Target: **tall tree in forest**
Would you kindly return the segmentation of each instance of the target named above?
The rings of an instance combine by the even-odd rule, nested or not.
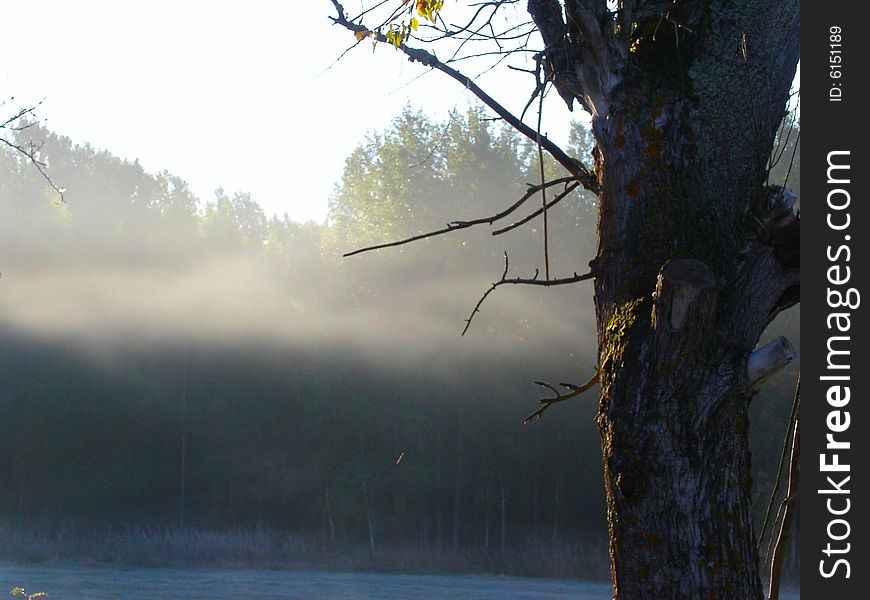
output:
[[[444,121],[437,121],[406,106],[385,131],[369,134],[348,158],[341,178],[330,201],[331,242],[343,250],[350,244],[381,243],[426,232],[470,211],[482,215],[501,210],[505,195],[521,196],[525,183],[540,178],[538,153],[532,142],[519,136],[508,126],[494,124],[481,104],[473,104],[464,113],[454,110]],[[576,251],[579,244],[592,253],[594,204],[584,192],[577,190],[559,206],[559,220],[554,222],[553,253],[561,255]],[[540,253],[540,237],[532,227],[511,229],[511,258],[530,258]],[[588,155],[589,130],[579,123],[573,123],[569,147],[579,155]],[[548,176],[565,176],[566,171],[545,154],[543,163]],[[468,260],[485,259],[481,251],[466,256],[461,272],[475,271]],[[502,242],[498,240],[489,247],[502,260]],[[443,262],[444,257],[432,256],[430,260]],[[481,260],[487,270],[492,260]],[[445,253],[447,246],[441,245],[438,250]]]
[[[463,7],[432,0],[368,3],[360,16],[349,15],[336,0],[331,0],[334,21],[362,40],[393,45],[409,58],[457,80],[497,115],[549,153],[582,186],[599,195],[598,246],[589,275],[550,279],[546,263],[543,278],[507,279],[507,267],[502,282],[554,285],[594,278],[598,341],[599,425],[604,460],[612,577],[616,599],[761,598],[762,588],[750,507],[750,465],[747,406],[759,381],[757,342],[774,316],[799,301],[798,255],[799,219],[792,211],[794,195],[767,184],[768,161],[786,106],[799,54],[799,1],[670,0],[666,1],[528,0],[528,22],[505,22],[500,12],[517,1],[497,1]],[[537,42],[534,98],[552,86],[570,107],[578,105],[591,115],[595,142],[594,167],[580,162],[494,99],[453,65],[472,54],[502,57],[516,52],[528,55]],[[452,222],[443,232],[487,222]],[[433,48],[444,46],[450,59],[437,59]]]

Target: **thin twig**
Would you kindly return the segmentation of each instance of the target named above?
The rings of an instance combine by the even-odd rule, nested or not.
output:
[[[457,115],[456,105],[449,113],[449,117],[439,138],[435,143],[430,146],[430,149],[426,157],[421,160],[407,166],[410,169],[418,168],[428,162],[435,154],[437,149],[442,145],[448,134],[452,125],[453,120]]]
[[[545,175],[544,156],[541,140],[542,135],[541,133],[544,93],[546,86],[546,81],[539,92],[539,101],[537,121],[537,138],[536,142],[538,151],[540,179],[542,184],[546,181]],[[548,222],[546,187],[542,187],[541,191],[543,220],[543,233],[545,277],[548,281],[550,277],[549,249]]]
[[[543,96],[543,91],[545,84],[545,82],[541,80],[541,72],[542,66],[540,53],[536,53],[534,57],[536,65],[536,67],[534,71],[512,67],[508,67],[520,71],[530,73],[535,77],[535,87],[525,106],[520,114],[520,119],[523,120],[527,111],[534,101],[539,95]]]
[[[447,64],[454,64],[460,62],[493,56],[505,57],[512,56],[519,53],[536,54],[536,50],[521,47],[508,50],[488,51],[465,55],[444,62]],[[532,71],[509,65],[507,69],[522,72],[532,72]]]

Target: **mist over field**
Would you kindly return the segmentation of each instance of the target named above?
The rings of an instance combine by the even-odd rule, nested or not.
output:
[[[6,442],[0,451],[0,558],[13,561],[86,560],[139,565],[294,565],[439,571],[481,571],[602,577],[607,565],[603,491],[596,426],[597,392],[551,408],[538,423],[519,425],[547,392],[532,382],[581,384],[594,373],[595,331],[590,283],[547,289],[503,285],[485,300],[464,338],[460,334],[476,303],[502,272],[507,250],[510,276],[531,277],[541,265],[543,242],[537,220],[502,237],[472,230],[343,259],[345,251],[443,226],[446,221],[490,215],[517,199],[538,168],[530,147],[472,110],[457,118],[446,141],[437,142],[442,126],[409,109],[397,117],[393,130],[370,135],[348,159],[343,180],[337,183],[328,223],[300,223],[267,215],[247,193],[217,190],[214,198],[195,198],[177,174],[145,172],[140,166],[35,127],[27,132],[42,138],[52,178],[67,189],[62,203],[35,171],[8,151],[0,151],[0,434]],[[554,277],[583,273],[594,252],[595,199],[575,193],[551,211],[550,251]],[[794,379],[788,374],[773,381],[755,401],[752,426],[759,499],[768,492]],[[797,343],[796,315],[779,325]],[[585,133],[578,131],[575,151],[587,151]]]
[[[502,250],[515,242],[490,239],[489,232],[456,234],[449,238],[342,260],[341,255],[367,239],[342,235],[336,228],[267,218],[249,195],[218,192],[216,201],[203,211],[181,181],[166,174],[148,176],[136,164],[125,164],[99,151],[65,148],[106,166],[105,172],[82,173],[73,168],[84,157],[67,158],[72,165],[53,165],[53,177],[66,183],[66,202],[60,205],[37,176],[20,169],[21,182],[4,197],[5,218],[1,224],[4,286],[1,321],[9,328],[37,338],[58,339],[85,346],[140,345],[189,342],[195,345],[267,344],[287,348],[353,347],[382,355],[409,356],[442,354],[447,348],[492,354],[525,355],[528,351],[512,341],[517,336],[535,336],[542,340],[571,339],[575,348],[592,347],[576,341],[594,331],[592,315],[575,307],[590,296],[589,284],[566,290],[505,289],[488,301],[470,335],[459,339],[465,321],[478,299],[503,268]],[[455,201],[456,218],[478,216],[513,199],[513,194],[464,206]],[[530,277],[538,260],[528,242],[511,259],[513,273]],[[563,271],[585,269],[572,258],[561,265]],[[430,218],[417,228],[439,228],[443,223]],[[52,137],[46,152],[52,154],[51,144],[70,144]],[[559,240],[560,246],[578,246],[577,240]]]

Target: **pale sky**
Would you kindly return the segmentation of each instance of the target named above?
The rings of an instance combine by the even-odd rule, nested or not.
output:
[[[464,111],[472,97],[457,83],[436,71],[417,78],[425,69],[407,62],[398,51],[381,44],[374,53],[367,41],[326,70],[353,40],[352,34],[331,25],[332,5],[328,0],[284,1],[183,1],[151,0],[141,3],[100,0],[44,0],[25,4],[4,27],[5,63],[0,74],[0,94],[21,104],[46,99],[39,112],[49,129],[128,159],[138,158],[148,171],[167,170],[184,178],[203,201],[211,199],[215,188],[250,191],[268,214],[287,212],[293,220],[325,220],[328,199],[347,156],[369,130],[383,129],[407,101],[441,119],[454,107]],[[499,69],[478,82],[511,109],[519,111],[529,97],[531,81],[528,76]],[[559,102],[549,102],[543,130],[559,142],[565,139],[572,114]],[[349,13],[360,6],[359,0],[344,0]],[[534,113],[525,118],[534,125]]]

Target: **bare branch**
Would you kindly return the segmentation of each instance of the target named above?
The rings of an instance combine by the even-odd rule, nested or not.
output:
[[[542,406],[523,420],[522,423],[524,425],[537,420],[541,418],[544,412],[552,405],[578,396],[595,386],[599,381],[599,371],[597,368],[595,373],[590,380],[580,386],[566,383],[561,383],[558,385],[570,391],[564,392],[560,392],[553,386],[545,382],[535,381],[535,384],[545,388],[553,393],[553,397],[539,399],[539,402]]]
[[[542,185],[529,185],[526,193],[512,205],[497,214],[468,221],[453,221],[443,228],[396,241],[369,246],[346,253],[342,256],[348,257],[370,251],[391,247],[401,246],[413,242],[482,224],[492,224],[512,213],[542,188],[574,181],[574,188],[578,185],[574,177],[563,177],[546,182]]]
[[[453,64],[464,61],[493,56],[498,56],[500,60],[518,53],[537,54],[537,51],[523,47],[519,47],[507,50],[503,49],[495,51],[488,51],[471,54],[468,54],[445,61],[446,64]],[[525,72],[532,72],[532,71],[509,65],[507,69]]]
[[[537,132],[519,119],[477,85],[471,78],[442,62],[433,54],[427,51],[402,44],[399,48],[411,62],[417,62],[444,73],[460,83],[492,110],[518,131],[534,142],[538,140]],[[569,155],[551,140],[545,136],[541,136],[541,144],[551,156],[579,181],[587,189],[597,194],[599,190],[597,178],[588,167]],[[384,35],[370,30],[361,24],[354,23],[347,19],[342,5],[336,0],[331,0],[337,12],[336,16],[331,18],[333,22],[355,33],[370,36],[383,43],[388,43]]]
[[[447,37],[463,31],[470,32],[471,35],[467,36],[461,42],[452,55],[451,59],[455,59],[459,54],[466,43],[472,40],[477,36],[482,35],[480,32],[489,26],[492,31],[491,22],[493,17],[498,10],[501,2],[481,5],[477,10],[471,20],[465,26],[461,26],[452,32],[448,32]],[[492,12],[488,18],[473,31],[471,29],[478,17],[486,7],[492,8]],[[497,39],[497,34],[493,31],[493,39]]]
[[[40,101],[34,105],[16,110],[0,125],[0,130],[11,132],[13,140],[0,135],[0,144],[4,145],[31,162],[42,177],[47,183],[59,196],[60,202],[64,202],[64,189],[57,186],[46,171],[48,164],[38,156],[43,146],[32,141],[23,144],[18,141],[15,135],[36,125],[38,121],[36,110],[44,101]]]
[[[487,297],[499,287],[506,284],[517,285],[529,285],[547,287],[552,287],[571,284],[591,279],[596,275],[591,271],[583,275],[579,275],[575,272],[573,276],[561,278],[549,279],[539,279],[539,273],[536,269],[535,275],[531,278],[507,278],[509,263],[507,252],[504,253],[505,265],[504,270],[500,279],[492,284],[490,288],[484,293],[475,306],[469,317],[465,321],[466,324],[461,334],[463,337],[468,330],[475,315],[480,312],[480,308]]]
[[[794,432],[791,446],[791,456],[789,466],[789,475],[787,491],[782,503],[782,517],[771,560],[769,590],[768,600],[778,600],[780,585],[782,564],[790,526],[794,517],[795,509],[794,504],[798,497],[799,481],[800,433],[800,421],[798,417],[794,424]]]
[[[757,542],[757,548],[760,552],[768,527],[769,521],[776,498],[779,492],[779,488],[781,483],[786,457],[789,450],[789,442],[792,437],[793,427],[796,421],[800,400],[800,375],[798,375],[797,383],[787,427],[784,437],[776,477],[772,486],[771,492],[761,527],[759,531],[759,538]]]

